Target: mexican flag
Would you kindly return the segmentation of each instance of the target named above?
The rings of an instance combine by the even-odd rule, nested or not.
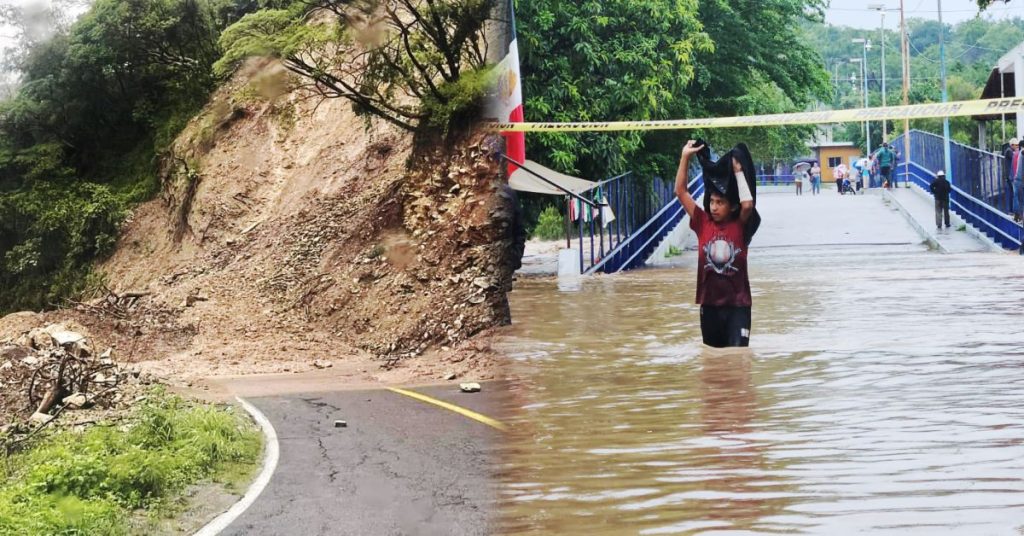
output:
[[[496,67],[497,81],[497,93],[493,103],[494,108],[493,115],[499,122],[524,122],[523,102],[515,24],[513,0],[509,0],[509,30],[506,54]],[[525,161],[525,132],[502,132],[506,142],[506,153],[509,158],[519,162]],[[511,175],[517,166],[509,164],[508,174]]]

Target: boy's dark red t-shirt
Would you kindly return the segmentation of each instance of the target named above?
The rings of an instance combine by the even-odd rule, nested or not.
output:
[[[689,226],[697,233],[699,254],[696,303],[700,305],[749,307],[752,303],[747,268],[747,254],[742,223],[737,218],[721,223],[714,222],[701,207],[696,207]]]

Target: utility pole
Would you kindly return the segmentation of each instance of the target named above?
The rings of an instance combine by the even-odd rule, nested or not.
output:
[[[901,51],[902,82],[902,105],[909,105],[910,74],[909,53],[909,44],[904,11],[904,0],[900,0]],[[905,186],[909,189],[909,164],[911,151],[909,119],[904,118],[904,153],[902,156],[905,167]]]
[[[885,39],[885,8],[884,4],[869,4],[868,7],[879,11],[881,16],[880,35],[881,33],[881,68],[882,78],[881,82],[882,104],[883,108],[887,106],[886,85]],[[882,141],[885,142],[888,136],[887,123],[883,117],[882,122]]]
[[[871,47],[870,40],[863,38],[854,38],[852,42],[858,44],[862,44],[862,58],[858,60],[852,58],[850,62],[855,62],[860,61],[862,66],[862,71],[864,98],[864,107],[866,110],[869,106],[868,95],[867,72],[867,52]],[[870,121],[864,121],[865,133],[865,138],[866,156],[871,155],[870,126]]]
[[[942,103],[948,102],[945,58],[944,35],[944,27],[942,19],[942,13],[941,0],[937,0],[938,10],[938,17],[940,25],[940,71],[942,95]],[[948,181],[952,184],[955,178],[952,174],[951,166],[950,145],[949,119],[947,115],[943,121],[944,143],[944,155],[945,171]]]

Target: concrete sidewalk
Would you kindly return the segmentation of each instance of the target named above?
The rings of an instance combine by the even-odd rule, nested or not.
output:
[[[974,235],[961,218],[951,211],[951,228],[936,229],[935,218],[934,201],[930,194],[923,191],[917,185],[910,188],[896,188],[890,191],[881,191],[883,196],[905,215],[908,221],[922,236],[927,241],[946,253],[983,252],[994,251],[994,247]],[[957,231],[962,228],[966,230]]]

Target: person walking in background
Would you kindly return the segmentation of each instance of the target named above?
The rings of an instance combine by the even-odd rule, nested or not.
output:
[[[802,195],[802,187],[804,180],[807,175],[806,171],[802,168],[794,168],[793,172],[796,195]]]
[[[1011,167],[1013,179],[1012,185],[1013,197],[1013,204],[1014,220],[1018,222],[1024,221],[1024,190],[1024,165],[1021,165],[1021,151],[1018,145],[1018,149],[1013,152],[1011,163]]]
[[[843,182],[847,179],[848,171],[846,165],[840,162],[833,170],[833,175],[836,182],[837,192],[840,196],[844,193]]]
[[[950,183],[946,180],[944,170],[937,170],[935,179],[930,183],[929,188],[934,197],[935,207],[935,218],[937,230],[942,230],[943,219],[947,230],[950,226],[949,197],[951,189]]]
[[[1016,137],[1010,139],[1008,143],[1004,148],[1002,154],[1004,158],[1003,165],[1003,174],[1006,184],[1007,198],[1009,211],[1013,216],[1015,221],[1019,221],[1016,199],[1015,176],[1016,178],[1016,167],[1019,150],[1019,141]]]
[[[887,141],[877,150],[873,156],[879,167],[880,179],[884,187],[889,188],[893,186],[891,173],[895,157],[895,153],[891,149]]]
[[[816,195],[820,193],[821,183],[821,169],[819,163],[815,161],[810,171],[811,177],[812,194]]]

